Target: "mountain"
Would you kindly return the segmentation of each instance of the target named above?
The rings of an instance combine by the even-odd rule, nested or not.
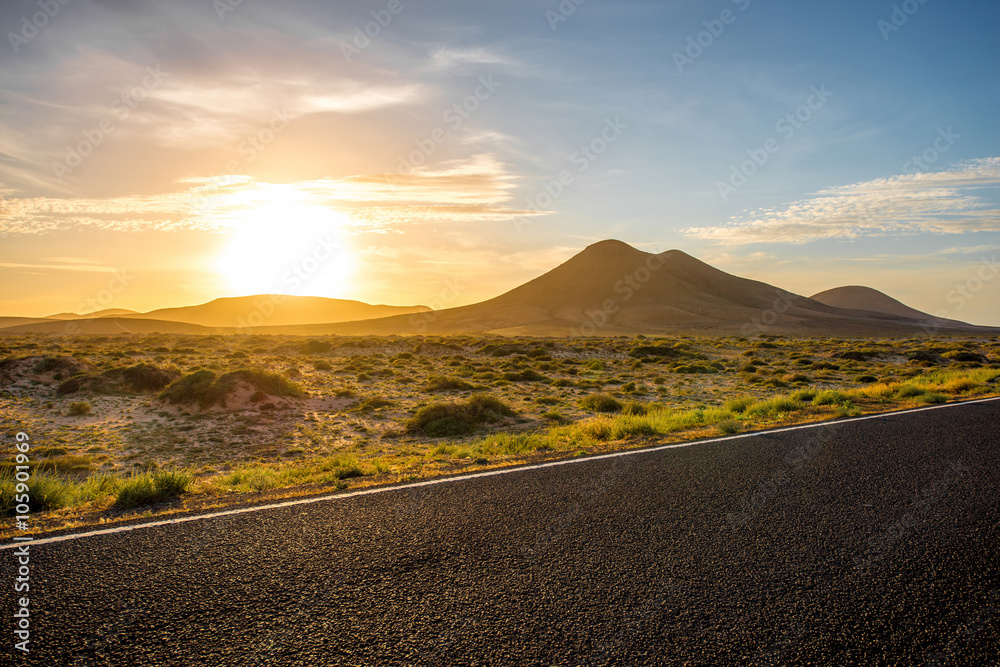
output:
[[[645,253],[618,240],[597,242],[545,274],[493,299],[472,305],[421,314],[309,329],[308,333],[341,333],[362,334],[478,332],[500,334],[543,335],[608,335],[650,333],[672,330],[708,331],[754,335],[765,333],[817,334],[830,333],[918,332],[923,321],[898,314],[841,308],[800,296],[770,285],[725,273],[676,249],[657,254]]]
[[[230,333],[252,327],[255,332],[303,335],[344,334],[355,335],[484,333],[509,335],[568,336],[657,334],[683,331],[751,336],[769,333],[808,336],[837,335],[906,335],[944,333],[1000,334],[1000,329],[974,326],[950,320],[937,320],[868,288],[841,288],[807,298],[761,282],[730,275],[676,249],[653,255],[612,239],[596,243],[544,274],[491,300],[436,312],[422,306],[407,307],[375,306],[355,301],[273,295],[219,299],[197,306],[157,310],[149,313],[66,322],[53,320],[1,329],[0,333],[48,332],[61,333],[72,325],[87,333],[153,332]]]
[[[845,286],[824,291],[814,295],[809,298],[830,306],[895,315],[927,322],[944,323],[949,326],[972,326],[966,323],[937,317],[910,307],[880,291],[869,287],[859,286]]]
[[[82,315],[68,312],[48,316],[44,319],[68,320],[83,319],[92,319],[104,317],[115,317],[137,315],[139,314],[135,311],[117,308],[110,308]]]
[[[425,306],[413,306],[407,307],[369,304],[357,301],[317,297],[305,297],[282,295],[258,295],[242,297],[220,298],[204,304],[194,306],[160,309],[127,317],[189,323],[205,327],[226,328],[325,324],[431,311]]]

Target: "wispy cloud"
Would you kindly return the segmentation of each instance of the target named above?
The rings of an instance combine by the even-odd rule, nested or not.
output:
[[[48,263],[41,264],[33,263],[22,263],[0,262],[0,267],[5,268],[29,269],[57,270],[61,271],[103,273],[111,273],[115,270],[109,267],[86,264],[68,263],[70,264]]]
[[[432,52],[429,63],[431,69],[440,70],[449,70],[462,69],[467,65],[477,65],[488,64],[510,66],[519,65],[516,61],[507,56],[496,51],[480,47],[463,49],[447,48],[442,47]]]
[[[760,210],[747,215],[734,218],[726,225],[715,227],[693,227],[683,231],[691,237],[735,243],[802,243],[823,239],[850,239],[868,236],[910,235],[923,233],[950,234],[1000,231],[1000,205],[983,195],[982,189],[1000,187],[1000,158],[986,158],[959,165],[950,170],[897,176],[822,190],[811,197],[790,204],[782,208]]]
[[[390,107],[417,103],[426,97],[427,86],[416,83],[396,83],[374,84],[343,78],[328,80],[318,77],[278,80],[250,77],[218,81],[177,80],[154,92],[150,97],[163,105],[148,124],[153,133],[164,145],[190,146],[192,141],[201,140],[227,142],[261,125],[261,109],[266,114],[278,111],[289,120],[320,113],[355,114]],[[163,117],[170,117],[170,123],[163,122]]]
[[[101,198],[57,198],[53,197],[11,198],[0,202],[0,233],[38,234],[83,227],[122,231],[170,231],[187,230],[224,231],[238,222],[242,214],[255,206],[294,205],[338,210],[348,217],[357,231],[385,229],[405,224],[446,221],[457,222],[480,222],[504,220],[521,215],[537,215],[535,211],[523,211],[509,206],[515,179],[504,164],[490,155],[479,155],[469,159],[445,162],[437,168],[419,168],[404,174],[377,174],[352,176],[340,179],[320,179],[283,185],[256,182],[248,177],[238,177],[221,185],[209,178],[187,178],[184,182],[194,186],[186,191],[154,195]],[[192,207],[195,201],[203,202],[202,206]]]

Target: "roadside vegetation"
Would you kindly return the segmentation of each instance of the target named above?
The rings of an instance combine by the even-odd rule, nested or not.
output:
[[[36,335],[0,338],[0,415],[9,428],[32,437],[30,494],[33,512],[90,513],[106,518],[148,507],[179,507],[235,494],[315,492],[643,446],[691,438],[728,436],[770,427],[1000,395],[1000,340],[979,338],[813,339],[674,336],[667,338],[542,339],[459,336],[388,338],[260,336],[85,336],[56,339]],[[0,458],[0,514],[11,514],[15,487],[13,457]]]

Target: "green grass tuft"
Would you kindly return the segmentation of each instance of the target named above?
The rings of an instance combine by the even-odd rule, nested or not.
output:
[[[191,475],[182,471],[156,471],[156,472],[138,474],[124,480],[117,491],[115,506],[124,509],[164,502],[168,501],[187,491],[193,481]]]

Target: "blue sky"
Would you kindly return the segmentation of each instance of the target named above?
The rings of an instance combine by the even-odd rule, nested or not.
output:
[[[682,249],[725,270],[808,295],[841,284],[867,284],[924,310],[979,323],[1000,324],[1000,283],[978,273],[1000,250],[1000,136],[997,124],[1000,5],[980,2],[808,3],[717,0],[713,2],[389,2],[139,2],[6,2],[0,10],[0,126],[0,231],[0,312],[39,315],[93,303],[117,270],[132,277],[125,288],[98,305],[146,310],[237,294],[285,291],[379,302],[457,305],[491,297],[539,274],[596,240],[616,237],[648,250]],[[967,299],[950,298],[958,287],[977,288]],[[315,263],[300,281],[288,276]],[[354,40],[367,27],[371,42]]]

